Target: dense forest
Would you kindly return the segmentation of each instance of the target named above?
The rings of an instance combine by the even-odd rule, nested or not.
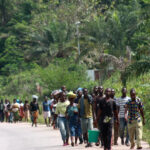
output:
[[[119,0],[121,1],[113,0],[25,0],[13,0],[13,4],[11,0],[1,0],[0,3],[0,74],[6,76],[34,68],[35,63],[45,68],[56,58],[65,58],[72,57],[76,62],[80,61],[90,66],[87,67],[95,67],[94,64],[99,62],[97,56],[103,53],[112,55],[123,58],[126,63],[127,56],[127,50],[130,50],[133,57],[134,61],[138,61],[149,56],[150,30],[150,0]],[[80,41],[80,54],[79,56],[77,42]],[[79,28],[79,33],[77,33],[77,28]]]
[[[149,59],[150,49],[150,0],[65,0],[12,0],[0,0],[0,80],[1,95],[12,95],[17,94],[18,96],[19,91],[27,89],[32,93],[34,88],[26,85],[32,82],[34,85],[38,82],[50,90],[57,88],[62,84],[67,84],[71,90],[72,89],[78,87],[81,83],[88,86],[86,82],[87,81],[85,73],[86,68],[91,69],[107,68],[109,64],[113,64],[114,68],[121,71],[121,78],[124,86],[132,74],[139,75],[149,70],[150,63]],[[69,86],[73,76],[75,81],[76,79],[75,85]],[[65,79],[61,82],[55,82],[60,80],[63,75]],[[64,70],[69,72],[64,75]],[[55,80],[51,79],[56,76]],[[70,77],[66,76],[70,73]]]

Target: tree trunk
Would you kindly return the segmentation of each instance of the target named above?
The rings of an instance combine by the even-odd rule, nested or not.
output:
[[[6,10],[5,1],[7,0],[1,0],[1,8],[0,6],[1,12],[1,24],[4,26],[6,23]]]
[[[128,46],[126,46],[126,54],[129,64],[131,63],[131,48]]]

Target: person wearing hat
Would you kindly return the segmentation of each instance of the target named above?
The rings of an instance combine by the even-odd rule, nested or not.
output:
[[[76,105],[74,105],[74,101],[76,97],[76,94],[72,93],[74,92],[69,92],[68,94],[68,98],[70,102],[70,104],[67,108],[66,112],[66,116],[68,120],[69,124],[69,127],[71,139],[71,144],[73,147],[75,143],[77,146],[77,140],[79,136],[80,138],[80,132],[81,134],[80,129],[82,128],[78,125],[80,125],[79,122],[78,109]]]

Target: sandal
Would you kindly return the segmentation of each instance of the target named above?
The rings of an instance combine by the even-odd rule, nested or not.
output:
[[[71,143],[72,147],[74,147],[74,143],[73,142]]]
[[[98,142],[94,144],[97,146],[99,146],[101,144]]]
[[[137,149],[142,149],[141,145],[140,147],[137,147]]]

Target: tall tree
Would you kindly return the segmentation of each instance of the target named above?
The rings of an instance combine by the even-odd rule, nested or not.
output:
[[[0,3],[0,19],[1,17],[0,21],[2,26],[5,26],[12,15],[13,9],[13,5],[12,1],[8,0],[1,0]]]

